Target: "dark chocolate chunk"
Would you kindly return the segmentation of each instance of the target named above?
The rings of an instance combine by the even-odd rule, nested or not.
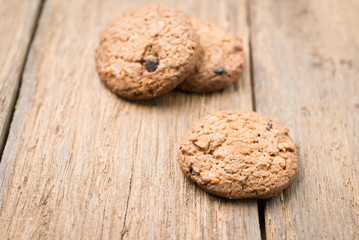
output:
[[[270,129],[274,128],[273,127],[273,124],[272,123],[268,123],[269,130]]]
[[[192,164],[189,168],[190,174],[193,176],[197,176],[200,174],[194,170],[192,166]]]
[[[157,58],[150,58],[145,62],[145,66],[147,70],[147,71],[152,72],[153,72],[158,68],[159,64],[159,59]]]
[[[225,68],[221,67],[216,67],[214,70],[215,73],[220,75],[226,72]]]

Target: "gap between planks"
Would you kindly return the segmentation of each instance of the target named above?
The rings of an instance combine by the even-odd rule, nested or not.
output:
[[[15,110],[15,107],[18,99],[20,88],[21,88],[22,78],[28,57],[30,49],[36,33],[36,31],[42,10],[43,6],[45,0],[40,0],[40,2],[36,12],[35,17],[31,31],[30,37],[26,47],[25,54],[22,60],[21,66],[18,78],[17,84],[15,87],[15,92],[10,102],[8,112],[4,122],[3,129],[1,133],[0,131],[0,163],[2,158],[3,153],[8,137]],[[4,110],[7,111],[7,109]]]
[[[256,111],[256,103],[255,84],[254,63],[253,59],[252,36],[253,35],[252,28],[252,14],[251,16],[252,0],[251,2],[250,0],[246,2],[247,14],[247,19],[248,33],[249,31],[248,38],[248,53],[249,59],[247,60],[249,63],[250,69],[249,69],[251,88],[252,105],[253,111]],[[258,215],[259,224],[261,237],[262,240],[266,240],[265,212],[266,200],[264,199],[257,199]]]

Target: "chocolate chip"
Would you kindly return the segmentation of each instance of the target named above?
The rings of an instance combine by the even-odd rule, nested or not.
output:
[[[194,170],[192,166],[192,164],[189,168],[190,174],[193,176],[197,176],[200,174]]]
[[[273,124],[272,123],[268,123],[269,130],[270,129],[274,128],[273,127]]]
[[[158,68],[159,64],[159,59],[157,58],[153,59],[155,58],[150,58],[145,62],[145,66],[147,70],[147,71],[152,72],[153,72]]]
[[[215,73],[220,75],[226,72],[225,68],[221,67],[216,67],[214,70]]]

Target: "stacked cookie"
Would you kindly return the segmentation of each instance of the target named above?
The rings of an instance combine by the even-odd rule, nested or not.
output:
[[[244,54],[241,40],[229,31],[218,25],[201,20],[191,20],[186,14],[179,10],[162,4],[149,4],[129,11],[113,21],[102,34],[100,44],[95,53],[96,66],[100,79],[110,90],[122,97],[129,99],[149,99],[166,93],[177,87],[182,90],[193,92],[209,92],[219,90],[229,86],[240,77],[244,67]]]

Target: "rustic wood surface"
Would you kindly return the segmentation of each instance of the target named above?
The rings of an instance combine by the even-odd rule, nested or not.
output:
[[[257,111],[273,117],[286,124],[291,130],[291,134],[301,147],[299,152],[300,160],[299,176],[284,193],[266,202],[265,218],[267,239],[359,239],[359,83],[359,1],[353,0],[344,1],[338,0],[263,1],[257,0],[251,3],[251,31],[256,103]]]
[[[115,0],[46,0],[43,8],[40,1],[0,0],[0,64],[0,148],[7,134],[19,83],[22,77],[20,92],[0,165],[0,239],[331,239],[358,239],[359,235],[359,62],[359,2],[355,0],[300,0],[296,1],[274,0],[171,0],[163,1],[182,9],[191,16],[211,20],[229,28],[243,38],[247,59],[245,77],[229,89],[212,94],[191,94],[175,91],[153,100],[134,102],[123,100],[110,93],[99,81],[94,68],[94,50],[99,40],[99,34],[108,22],[128,9],[150,1],[142,0],[121,1]],[[268,200],[229,201],[206,194],[185,179],[177,164],[177,148],[182,136],[190,124],[208,113],[224,109],[254,109],[278,120],[290,128],[292,137],[299,145],[299,176],[281,195]],[[35,37],[22,76],[21,72],[28,46],[34,33]],[[38,28],[34,32],[39,10],[41,14]]]
[[[176,91],[150,101],[132,102],[121,99],[112,94],[99,82],[94,65],[94,50],[98,43],[99,34],[108,22],[129,8],[140,4],[146,1],[94,1],[47,0],[44,6],[39,25],[24,73],[19,99],[2,159],[0,171],[1,191],[0,238],[21,239],[35,238],[74,239],[260,239],[257,200],[230,201],[208,195],[185,179],[178,166],[176,157],[178,144],[187,127],[204,114],[223,109],[253,109],[252,102],[249,60],[244,78],[232,88],[213,94],[188,94]],[[247,1],[227,0],[193,0],[178,1],[167,1],[193,16],[211,20],[230,28],[243,38],[248,57]]]
[[[27,1],[17,0],[0,0],[0,64],[1,68],[0,73],[0,155],[2,152],[4,143],[7,135],[11,117],[12,115],[18,89],[20,75],[23,65],[26,53],[34,27],[35,21],[40,4],[40,0]]]

